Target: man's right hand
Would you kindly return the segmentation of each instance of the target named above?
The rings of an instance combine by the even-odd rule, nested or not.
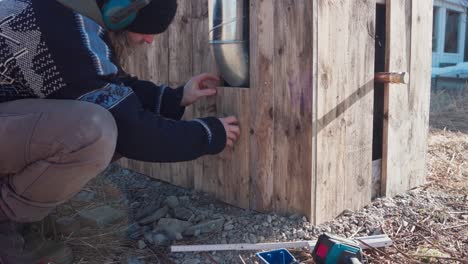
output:
[[[240,135],[240,129],[239,127],[237,118],[233,116],[228,116],[230,117],[220,118],[219,119],[222,123],[225,129],[227,137],[227,140],[226,145],[232,148]]]

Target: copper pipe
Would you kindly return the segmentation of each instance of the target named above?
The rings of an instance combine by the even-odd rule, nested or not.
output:
[[[408,84],[409,80],[409,74],[406,72],[377,72],[379,73],[375,73],[375,82],[382,83],[401,84]]]

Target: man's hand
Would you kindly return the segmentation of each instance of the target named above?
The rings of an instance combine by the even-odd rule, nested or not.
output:
[[[187,107],[192,104],[198,100],[203,97],[217,95],[217,87],[219,84],[220,79],[216,76],[211,74],[206,73],[204,74],[198,75],[190,79],[188,83],[184,87],[184,92],[183,97],[181,101],[181,106]]]
[[[233,116],[228,116],[230,117],[223,118],[219,118],[219,119],[222,123],[223,124],[226,131],[227,139],[227,146],[232,147],[234,146],[234,144],[237,140],[240,134],[240,131],[237,118]]]

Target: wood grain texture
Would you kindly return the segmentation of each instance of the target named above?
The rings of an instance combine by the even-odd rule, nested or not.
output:
[[[188,0],[178,0],[178,7],[176,15],[171,25],[168,30],[169,34],[169,80],[168,85],[175,88],[186,83],[193,75],[192,64],[193,46],[192,37],[193,39],[192,26],[192,1]],[[180,162],[182,163],[170,164],[161,164],[163,171],[167,170],[168,181],[176,185],[190,188],[194,186],[194,162]],[[183,119],[188,120],[193,119],[194,115],[193,105],[186,108]]]
[[[413,0],[412,15],[411,67],[410,69],[413,81],[410,84],[409,104],[411,113],[412,130],[410,134],[413,148],[410,154],[413,166],[410,167],[409,186],[411,188],[425,184],[426,178],[427,168],[426,170],[427,143],[429,128],[430,96],[431,84],[432,46],[433,0]]]
[[[249,133],[250,141],[250,173],[251,177],[250,198],[250,205],[252,209],[262,211],[267,211],[272,209],[274,186],[274,179],[273,164],[274,152],[273,148],[274,144],[273,135],[274,122],[273,107],[273,98],[276,88],[274,82],[274,1],[251,1],[250,14],[251,29],[250,36],[251,83],[250,94],[250,107],[254,110],[251,114],[251,122],[247,132],[245,129],[242,133]]]
[[[213,53],[210,45],[208,36],[209,28],[209,22],[208,18],[209,14],[208,5],[209,0],[202,0],[198,1],[192,1],[192,23],[193,39],[192,37],[193,57],[192,62],[193,74],[196,75],[207,72],[210,73],[217,74],[217,69]],[[208,157],[201,157],[193,162],[194,188],[201,189],[197,186],[203,182],[203,178],[218,174],[217,173],[217,163],[210,162]],[[216,98],[205,98],[196,103],[193,107],[193,116],[196,117],[212,116],[217,114],[213,106],[216,104]]]
[[[274,209],[279,212],[297,212],[306,215],[310,215],[311,201],[311,187],[312,154],[311,150],[312,142],[312,76],[313,72],[312,65],[313,61],[312,26],[312,1],[304,0],[276,0],[275,4],[274,43],[275,47],[274,62],[274,84],[275,88],[273,97],[274,127],[274,144],[273,148],[274,156],[273,170],[274,174],[274,187],[273,191]]]
[[[397,85],[389,84],[385,86],[385,97],[384,110],[386,118],[384,122],[384,140],[382,174],[382,191],[384,195],[391,196],[410,189],[423,183],[425,178],[425,159],[427,147],[428,120],[429,110],[431,57],[432,1],[424,0],[393,0],[387,2],[387,43],[386,66],[389,71],[408,71],[410,75],[410,81],[408,85]]]
[[[201,182],[196,183],[197,189],[215,194],[218,199],[243,208],[249,208],[250,204],[250,168],[249,139],[248,129],[250,122],[251,109],[249,106],[249,89],[226,88],[220,89],[216,101],[216,116],[226,116],[233,115],[238,118],[241,131],[241,135],[234,147],[232,148],[227,147],[222,153],[214,156],[205,157],[203,160],[204,168],[204,174]]]
[[[382,172],[382,186],[381,190],[383,195],[391,195],[390,190],[406,189],[409,187],[403,167],[410,167],[409,160],[405,160],[398,156],[409,150],[410,146],[408,146],[407,137],[402,137],[403,133],[407,132],[411,123],[404,121],[407,117],[408,109],[404,98],[408,98],[409,84],[401,84],[397,85],[387,84],[384,89],[384,122],[383,145]],[[411,30],[411,14],[412,0],[392,0],[387,2],[387,18],[386,71],[392,69],[409,72],[411,77],[410,66]],[[396,137],[400,133],[402,135]],[[398,104],[403,103],[403,105]]]
[[[317,221],[317,196],[316,198],[318,185],[317,182],[318,177],[317,176],[318,161],[319,156],[317,151],[318,149],[318,92],[319,80],[318,76],[319,68],[318,48],[319,18],[319,4],[317,1],[313,1],[312,4],[313,19],[312,30],[312,43],[313,47],[312,64],[312,71],[313,75],[312,86],[313,91],[312,92],[312,112],[312,148],[311,152],[312,162],[310,188],[311,196],[310,209],[310,213],[308,216],[309,221],[314,224],[317,224],[316,219]]]
[[[315,222],[319,223],[331,219],[339,214],[346,208],[354,210],[359,208],[370,202],[371,196],[373,114],[373,87],[374,65],[375,3],[363,1],[336,1],[320,0],[318,4],[318,66],[317,121],[316,188],[316,203]]]

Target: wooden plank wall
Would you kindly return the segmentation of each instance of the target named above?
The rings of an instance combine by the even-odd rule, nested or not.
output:
[[[312,159],[311,155],[312,129],[312,11],[312,1],[304,0],[293,0],[277,1],[251,1],[251,89],[222,88],[216,98],[205,99],[187,112],[186,119],[198,116],[223,116],[233,114],[239,118],[243,135],[234,149],[228,149],[220,155],[204,157],[194,162],[171,164],[152,164],[130,161],[122,161],[124,165],[159,179],[179,185],[213,193],[221,200],[243,207],[263,211],[276,210],[280,212],[299,212],[311,217],[312,186],[311,181]],[[180,0],[178,13],[173,24],[167,32],[160,36],[148,51],[137,54],[127,62],[131,72],[144,78],[149,78],[159,83],[168,83],[175,86],[180,84],[192,75],[204,72],[217,72],[208,40],[208,0],[198,1]],[[166,57],[158,55],[166,52]]]
[[[187,111],[186,120],[194,117],[236,115],[240,121],[242,136],[234,149],[228,149],[218,156],[207,156],[192,162],[172,164],[149,164],[124,160],[124,165],[153,177],[181,186],[214,193],[218,199],[242,207],[261,211],[296,212],[308,216],[312,222],[319,223],[333,218],[346,208],[358,209],[371,200],[373,94],[375,15],[375,1],[250,0],[251,42],[251,85],[250,89],[221,88],[217,97],[204,99]],[[420,182],[423,163],[424,142],[427,131],[428,79],[413,80],[426,75],[430,69],[430,50],[415,48],[430,43],[430,0],[391,0],[388,19],[392,19],[391,39],[387,46],[394,47],[388,70],[407,70],[412,72],[412,81],[408,87],[387,88],[387,103],[386,142],[394,142],[400,146],[414,146],[406,151],[387,144],[386,154],[389,161],[384,170],[397,171],[399,175],[413,175],[403,184],[399,177],[387,177],[387,194],[397,190],[403,190]],[[142,77],[161,83],[179,85],[195,74],[217,71],[208,39],[208,0],[193,1],[179,0],[179,10],[173,25],[146,51],[142,51],[130,58],[128,63],[132,72]],[[407,24],[420,29],[418,33],[408,34]],[[409,1],[411,16],[406,16]],[[415,49],[413,53],[403,53],[410,48]]]
[[[315,170],[316,180],[315,222],[318,223],[329,220],[341,213],[346,208],[355,210],[369,203],[371,199],[373,113],[373,84],[375,48],[375,20],[376,6],[374,1],[340,1],[318,0],[317,50],[317,98],[314,102],[317,106],[317,113],[315,121],[317,125],[315,133],[317,147],[315,159],[316,166]]]
[[[432,16],[433,0],[388,0],[387,5],[387,43],[386,66],[389,71],[406,71],[410,73],[410,82],[406,85],[385,85],[385,97],[384,110],[386,118],[384,122],[384,135],[382,189],[383,195],[390,196],[403,192],[424,183],[426,171],[425,167],[427,144],[430,96],[431,60],[431,44]]]

